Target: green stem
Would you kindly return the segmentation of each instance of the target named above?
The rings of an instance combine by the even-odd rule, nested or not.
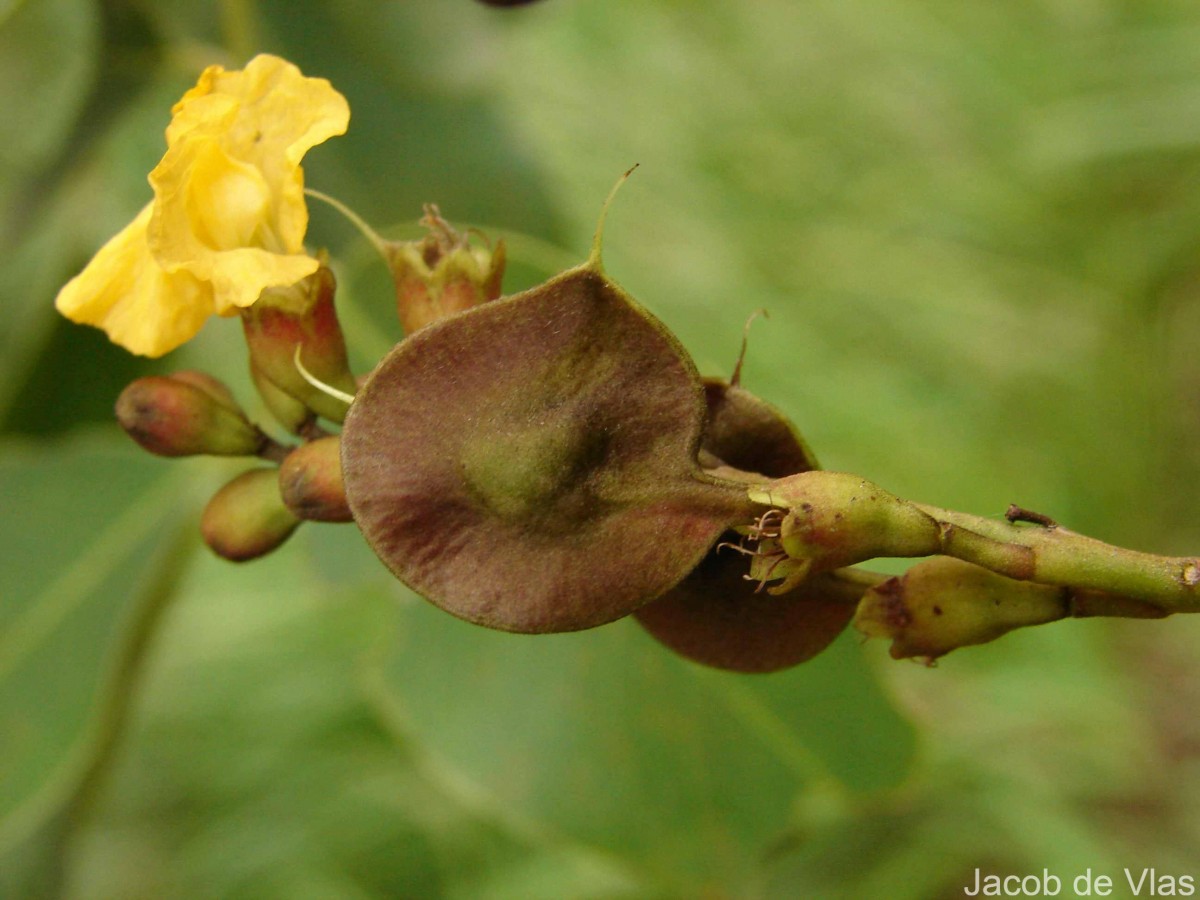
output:
[[[916,557],[942,555],[972,563],[1009,578],[1069,588],[1077,592],[1101,592],[1148,603],[1165,613],[1200,612],[1200,560],[1195,557],[1163,557],[1113,546],[1060,527],[1047,517],[1013,508],[1005,522],[902,500],[859,476],[814,470],[749,489],[750,499],[780,511],[766,514],[749,533],[759,539],[759,553],[770,561],[772,553],[790,565],[770,564],[759,568],[796,581],[816,572],[852,565],[877,557]],[[1094,604],[1093,611],[1104,610],[1105,604]]]
[[[368,240],[385,262],[390,258],[388,244],[370,224],[347,205],[330,195],[312,188],[306,187],[303,193],[326,204],[338,212],[345,218]]]
[[[983,566],[1011,578],[1087,590],[1101,591],[1137,598],[1170,612],[1200,612],[1200,560],[1194,557],[1165,557],[1117,547],[1052,524],[1019,525],[919,504],[912,504],[936,522],[940,532],[937,552]]]

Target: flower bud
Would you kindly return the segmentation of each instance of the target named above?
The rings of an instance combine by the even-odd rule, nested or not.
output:
[[[330,435],[310,442],[292,451],[281,464],[279,472],[279,488],[284,504],[300,519],[325,522],[349,522],[353,520],[346,498],[341,469],[339,437]]]
[[[493,249],[471,247],[468,235],[456,231],[442,218],[436,206],[428,204],[422,223],[430,232],[419,241],[392,241],[383,243],[384,254],[395,283],[398,313],[405,332],[410,334],[430,323],[499,297],[506,259],[504,241],[497,241]]]
[[[1018,627],[1048,623],[1072,615],[1064,588],[1007,578],[976,565],[948,557],[934,557],[912,567],[905,575],[887,580],[865,592],[854,618],[854,626],[866,636],[892,639],[890,655],[896,659],[915,657],[931,661],[958,647],[989,642]]]
[[[252,363],[250,369],[251,378],[263,403],[274,419],[289,432],[295,434],[300,433],[306,425],[315,420],[316,416],[304,403],[277,387]]]
[[[200,387],[194,380],[177,377],[149,376],[134,381],[123,390],[115,405],[116,417],[123,428],[141,447],[155,454],[172,457],[202,454],[228,456],[256,455],[267,439],[244,415],[238,408],[213,393],[213,389]]]
[[[281,500],[276,469],[264,467],[250,470],[239,475],[216,492],[202,512],[201,530],[204,541],[217,555],[234,562],[246,561],[267,554],[282,544],[300,523]]]
[[[307,408],[328,419],[339,422],[344,418],[349,403],[310,383],[302,373],[300,366],[314,379],[338,392],[352,396],[357,386],[348,366],[346,347],[334,306],[336,284],[332,271],[323,265],[315,274],[293,286],[266,290],[252,306],[242,310],[243,327],[250,353],[252,369],[284,393],[302,402]]]
[[[205,372],[198,370],[182,370],[168,374],[171,379],[189,384],[205,392],[217,402],[235,412],[242,414],[242,409],[232,392],[225,383]]]

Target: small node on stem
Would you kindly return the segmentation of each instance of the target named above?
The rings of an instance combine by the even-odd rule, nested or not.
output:
[[[1055,528],[1059,527],[1057,522],[1048,516],[1019,506],[1011,503],[1005,513],[1005,518],[1009,523],[1026,522],[1049,528]]]

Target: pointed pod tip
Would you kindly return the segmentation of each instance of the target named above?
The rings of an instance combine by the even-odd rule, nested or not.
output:
[[[748,347],[748,342],[750,327],[758,317],[769,318],[768,311],[764,308],[760,308],[751,314],[744,324],[740,351],[732,374],[730,378],[730,384],[735,387],[740,386],[741,374]]]
[[[602,252],[603,236],[606,218],[610,207],[618,191],[641,164],[636,162],[620,176],[610,191],[602,206],[595,231],[592,246],[585,266],[598,271],[602,271]]]

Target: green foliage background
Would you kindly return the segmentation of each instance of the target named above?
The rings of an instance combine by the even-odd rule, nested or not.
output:
[[[856,471],[913,500],[994,515],[1016,501],[1108,541],[1168,554],[1200,551],[1200,355],[1200,7],[1189,0],[870,0],[553,0],[506,12],[467,1],[11,0],[0,4],[0,293],[0,895],[16,897],[492,898],[957,897],[977,866],[1000,874],[1105,872],[1121,883],[1121,866],[1200,876],[1200,629],[1194,621],[1059,623],[951,655],[935,670],[897,663],[849,634],[811,664],[767,678],[718,674],[675,659],[627,620],[584,634],[531,638],[489,633],[439,613],[392,582],[350,526],[305,527],[273,558],[240,567],[216,561],[198,546],[197,510],[234,467],[203,460],[168,462],[135,451],[110,420],[114,395],[137,374],[199,366],[224,377],[250,402],[238,323],[221,320],[164,362],[139,361],[53,313],[53,294],[150,197],[144,176],[159,158],[170,106],[209,62],[238,66],[263,49],[330,79],[351,101],[351,132],[309,154],[307,179],[394,235],[412,234],[423,201],[511,240],[513,290],[584,258],[600,203],[617,174],[640,162],[608,219],[606,269],[680,335],[705,373],[729,373],[747,316],[769,309],[752,331],[744,383],[793,416],[828,468]],[[364,368],[398,339],[385,272],[363,241],[329,209],[313,206],[310,238],[336,258],[345,328]]]

